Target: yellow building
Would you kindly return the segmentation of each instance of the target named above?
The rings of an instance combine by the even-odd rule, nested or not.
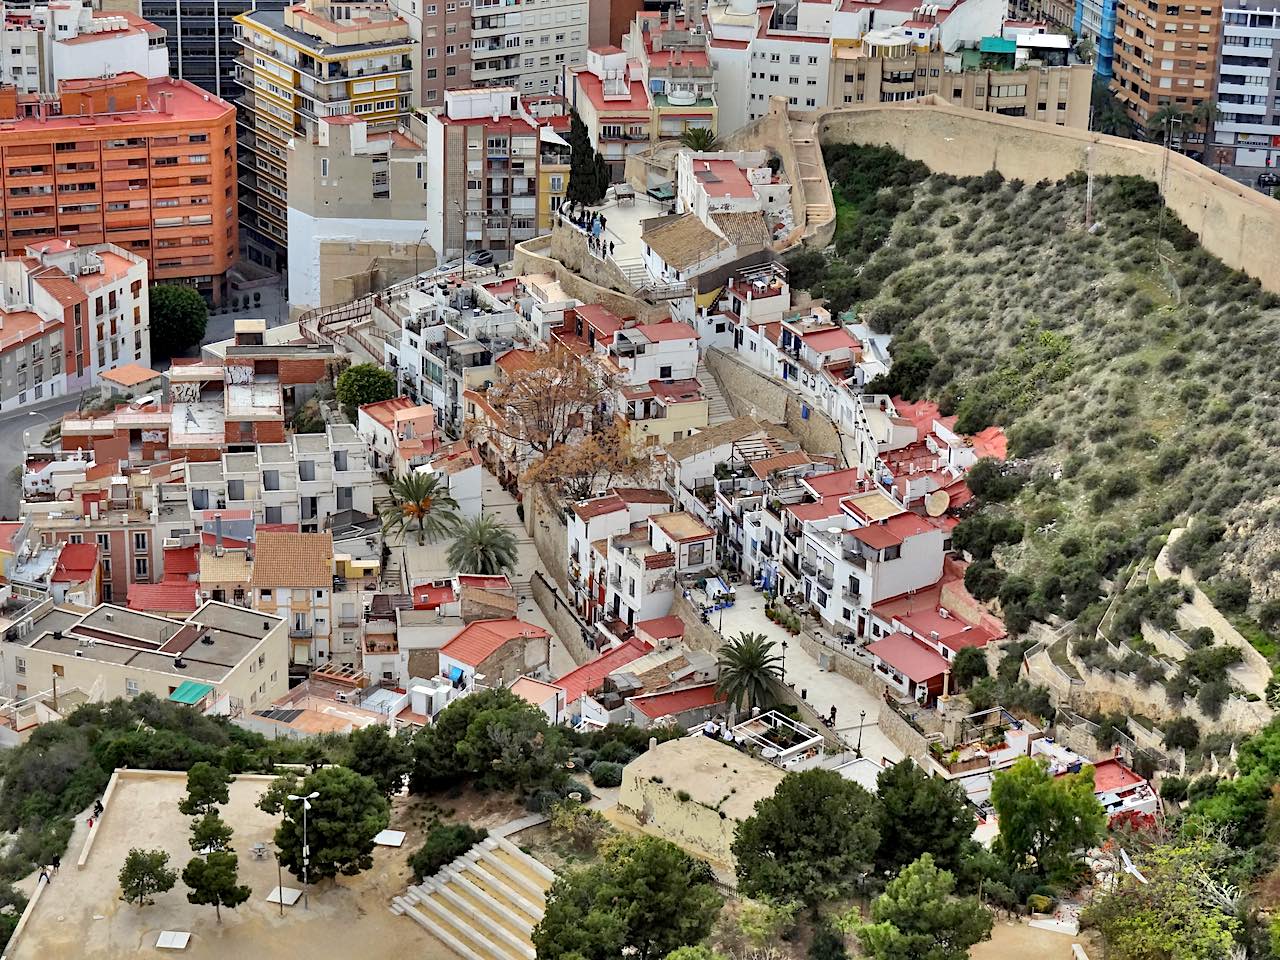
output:
[[[642,446],[665,446],[675,440],[686,437],[708,426],[709,402],[698,379],[679,380],[652,380],[648,383],[620,388],[621,406],[630,428],[632,442]]]
[[[394,128],[411,111],[417,52],[407,23],[382,2],[329,5],[319,0],[304,0],[281,11],[251,10],[235,17],[242,52],[236,70],[243,92],[239,122],[242,128],[239,140],[241,220],[244,255],[275,270],[287,263],[287,144],[297,135],[315,138],[320,119],[353,116],[367,122],[369,131]]]

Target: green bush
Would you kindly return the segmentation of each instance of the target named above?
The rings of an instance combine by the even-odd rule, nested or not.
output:
[[[422,847],[410,856],[409,864],[413,872],[415,883],[420,883],[425,879],[435,875],[443,867],[464,854],[488,836],[488,831],[483,828],[476,829],[465,823],[451,824],[437,824],[430,829]]]
[[[621,785],[623,774],[623,764],[599,760],[591,765],[589,772],[594,785],[601,788],[617,787]]]

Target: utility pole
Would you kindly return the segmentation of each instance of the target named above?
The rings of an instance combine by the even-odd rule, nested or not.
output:
[[[1092,163],[1093,146],[1091,143],[1086,150],[1086,175],[1087,179],[1086,186],[1084,225],[1087,233],[1091,228],[1094,222],[1093,208],[1094,182]]]
[[[309,910],[309,847],[307,833],[307,816],[311,806],[310,801],[320,796],[316,790],[306,796],[288,795],[288,799],[292,801],[301,801],[303,805],[303,835],[302,858],[304,893],[304,910]],[[281,893],[283,899],[283,891]]]

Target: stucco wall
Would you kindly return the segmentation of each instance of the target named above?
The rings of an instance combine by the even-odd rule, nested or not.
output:
[[[562,644],[579,666],[596,657],[597,652],[588,648],[583,639],[584,624],[573,612],[563,592],[556,591],[553,584],[540,573],[536,570],[530,582],[533,597]]]
[[[931,170],[960,176],[979,175],[995,168],[1007,178],[1030,182],[1060,179],[1077,170],[1092,169],[1096,174],[1136,175],[1159,183],[1165,158],[1164,150],[1156,145],[951,106],[926,100],[900,104],[830,109],[816,114],[817,135],[822,143],[884,144],[928,165]],[[1200,239],[1204,247],[1230,265],[1256,277],[1267,290],[1280,293],[1280,247],[1274,240],[1280,233],[1280,202],[1243,186],[1186,157],[1174,153],[1168,157],[1167,197],[1169,206]],[[1107,210],[1098,209],[1098,216],[1105,221]]]

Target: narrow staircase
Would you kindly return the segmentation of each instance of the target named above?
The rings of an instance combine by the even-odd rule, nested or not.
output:
[[[726,422],[734,418],[717,380],[706,365],[704,361],[700,360],[697,370],[697,376],[709,401],[708,416],[708,425],[713,426]]]

